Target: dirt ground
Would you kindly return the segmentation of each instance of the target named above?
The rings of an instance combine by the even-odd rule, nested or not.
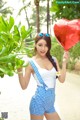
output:
[[[12,77],[5,76],[4,78],[0,78],[0,118],[2,114],[3,113],[7,112],[8,114],[8,118],[5,120],[30,120],[29,113],[29,106],[30,100],[35,91],[36,87],[36,83],[32,77],[29,84],[29,85],[27,89],[23,91],[20,86],[19,83],[17,76],[18,75],[15,75]],[[73,73],[67,72],[66,79],[65,83],[59,83],[57,80],[56,89],[56,108],[58,112],[61,117],[61,120],[80,120],[80,75],[75,74]]]
[[[65,83],[61,84],[62,83],[57,82],[56,97],[56,100],[59,107],[60,113],[62,120],[80,120],[80,75],[77,75],[73,73],[67,73],[66,79]]]

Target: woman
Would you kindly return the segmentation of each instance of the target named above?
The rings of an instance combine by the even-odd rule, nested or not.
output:
[[[64,52],[62,65],[62,69],[60,70],[58,62],[56,58],[51,56],[50,54],[51,44],[51,39],[49,34],[46,34],[40,33],[36,36],[35,41],[35,56],[34,56],[29,60],[29,64],[28,65],[25,69],[25,75],[23,75],[22,70],[22,68],[18,69],[18,73],[20,84],[22,88],[22,89],[26,89],[28,85],[31,75],[31,73],[34,77],[37,83],[37,89],[34,96],[32,97],[30,105],[30,114],[31,120],[43,120],[44,115],[45,116],[47,120],[61,120],[58,114],[55,109],[54,105],[55,99],[55,91],[56,77],[56,73],[59,72],[61,73],[58,75],[58,79],[62,84],[65,80],[66,72],[66,65],[68,60],[69,54],[68,52]]]

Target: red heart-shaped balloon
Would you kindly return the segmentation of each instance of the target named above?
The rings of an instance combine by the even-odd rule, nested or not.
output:
[[[53,30],[54,28],[54,33],[59,43],[63,46],[64,50],[68,50],[74,46],[74,45],[80,41],[80,19],[69,20],[65,19],[62,19],[58,20],[55,24]]]

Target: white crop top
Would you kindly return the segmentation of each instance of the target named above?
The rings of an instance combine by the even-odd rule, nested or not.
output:
[[[34,63],[38,69],[39,72],[45,84],[46,84],[48,88],[54,88],[55,87],[56,79],[56,71],[54,67],[50,70],[44,69],[46,68],[41,68],[34,59],[32,59]],[[35,79],[37,83],[37,85],[42,86],[42,85],[39,81],[35,73],[34,72],[33,76]]]

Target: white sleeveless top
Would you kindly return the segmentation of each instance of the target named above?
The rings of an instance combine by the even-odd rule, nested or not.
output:
[[[47,86],[49,88],[54,88],[56,83],[56,69],[54,67],[50,70],[44,69],[46,68],[41,68],[34,59],[32,59],[34,63],[38,69],[39,72],[44,82]],[[39,81],[35,73],[34,72],[33,77],[34,77],[36,81],[38,86],[42,86],[42,85]]]

